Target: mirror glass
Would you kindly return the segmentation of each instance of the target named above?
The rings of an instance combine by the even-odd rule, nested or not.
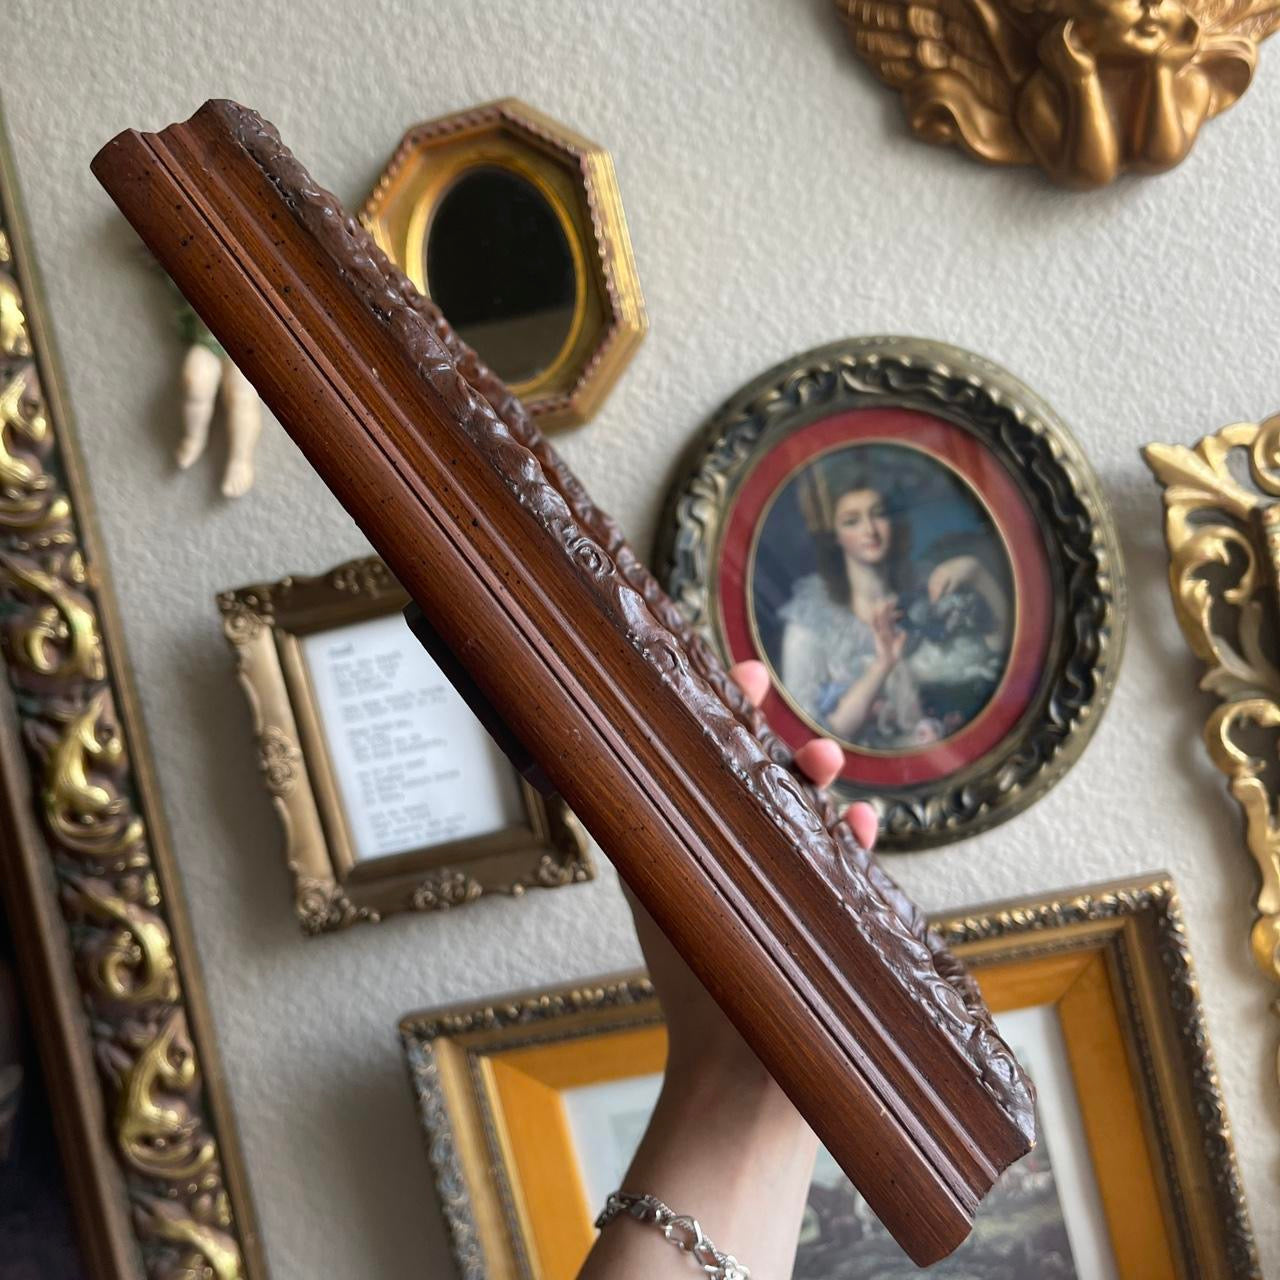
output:
[[[573,257],[562,222],[553,206],[532,183],[509,169],[486,165],[465,172],[444,195],[432,219],[426,245],[424,265],[430,294],[457,333],[507,382],[518,383],[532,379],[549,367],[568,337],[573,320],[576,285]]]

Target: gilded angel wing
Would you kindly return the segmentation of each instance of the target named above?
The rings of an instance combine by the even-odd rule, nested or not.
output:
[[[846,22],[854,48],[884,82],[902,93],[911,128],[924,139],[940,143],[959,143],[980,158],[997,164],[1027,163],[1031,156],[1013,121],[1015,90],[1031,69],[1034,40],[1015,26],[1017,19],[997,10],[990,0],[834,0]]]
[[[1207,33],[1245,37],[1257,44],[1280,28],[1280,0],[1193,0],[1187,6]]]

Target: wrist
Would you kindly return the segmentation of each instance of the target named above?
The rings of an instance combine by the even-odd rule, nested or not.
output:
[[[692,1215],[718,1247],[738,1257],[759,1278],[790,1274],[819,1142],[789,1100],[742,1041],[734,1048],[725,1036],[674,1036],[663,1087],[643,1140],[619,1190],[656,1197],[679,1214]],[[649,1280],[658,1275],[675,1274],[671,1246],[653,1227],[624,1218],[603,1232],[582,1275],[601,1280]]]
[[[691,1100],[694,1106],[710,1100],[718,1107],[725,1104],[741,1110],[759,1111],[763,1109],[784,1118],[799,1116],[785,1094],[760,1061],[735,1032],[736,1043],[703,1043],[685,1048],[673,1046],[669,1055],[664,1080],[664,1091]]]
[[[873,659],[868,671],[876,682],[881,682],[888,676],[894,664],[894,659],[887,655],[881,655],[877,654]]]
[[[669,1122],[694,1124],[712,1148],[723,1138],[727,1147],[739,1152],[746,1150],[780,1156],[784,1151],[810,1168],[819,1142],[795,1106],[756,1057],[747,1050],[744,1055],[711,1055],[669,1062],[657,1108]]]

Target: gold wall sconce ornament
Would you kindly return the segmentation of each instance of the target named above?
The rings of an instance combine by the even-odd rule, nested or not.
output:
[[[1280,791],[1280,669],[1277,660],[1280,631],[1280,417],[1279,413],[1260,423],[1234,423],[1200,440],[1194,447],[1155,443],[1145,446],[1142,456],[1164,489],[1165,535],[1170,557],[1169,579],[1175,614],[1192,650],[1206,668],[1198,686],[1221,701],[1208,717],[1204,732],[1211,760],[1225,776],[1245,816],[1247,845],[1260,877],[1250,941],[1254,962],[1269,979],[1280,984],[1280,824],[1276,802]]]
[[[315,936],[400,911],[436,911],[462,906],[489,892],[520,896],[530,889],[562,887],[594,878],[587,834],[559,796],[543,796],[517,773],[399,616],[409,597],[379,558],[369,557],[342,564],[317,577],[292,577],[228,591],[218,597],[225,635],[252,710],[260,770],[284,829],[286,862],[294,877],[295,911],[304,933]]]
[[[581,424],[595,414],[647,330],[647,321],[628,230],[611,158],[606,150],[516,99],[504,99],[417,125],[405,135],[364,205],[361,218],[379,245],[441,311],[452,327],[518,395],[543,429]]]
[[[980,160],[999,165],[1037,164],[1058,184],[1079,189],[1101,187],[1126,170],[1160,172],[1179,164],[1189,152],[1203,123],[1229,107],[1249,88],[1260,42],[1280,27],[1280,5],[1274,0],[1046,0],[835,0],[856,50],[884,82],[901,93],[911,130],[928,142],[958,145]]]

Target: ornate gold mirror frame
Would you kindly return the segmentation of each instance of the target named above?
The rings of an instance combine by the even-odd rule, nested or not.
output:
[[[188,922],[164,823],[101,545],[34,271],[11,158],[0,121],[0,626],[9,696],[0,695],[0,879],[52,1104],[61,1154],[89,1274],[95,1277],[164,1280],[201,1276],[227,1280],[266,1276],[237,1139],[233,1129]]]
[[[1276,818],[1280,787],[1280,668],[1276,660],[1280,612],[1280,413],[1260,423],[1235,423],[1201,439],[1194,447],[1154,443],[1146,446],[1142,455],[1164,489],[1165,534],[1170,556],[1169,580],[1176,616],[1190,647],[1206,668],[1198,687],[1220,698],[1203,731],[1211,758],[1226,778],[1245,815],[1247,845],[1260,875],[1250,947],[1257,966],[1274,982],[1280,982],[1280,823]]]
[[[499,170],[524,180],[539,193],[559,224],[573,261],[575,288],[573,318],[559,352],[540,371],[521,380],[502,374],[543,430],[585,423],[599,408],[647,331],[647,320],[628,229],[609,151],[519,100],[508,97],[416,125],[406,133],[378,179],[360,215],[378,245],[398,264],[426,297],[432,294],[424,263],[434,217],[462,178],[483,170]],[[496,369],[493,358],[475,341],[482,358]]]

